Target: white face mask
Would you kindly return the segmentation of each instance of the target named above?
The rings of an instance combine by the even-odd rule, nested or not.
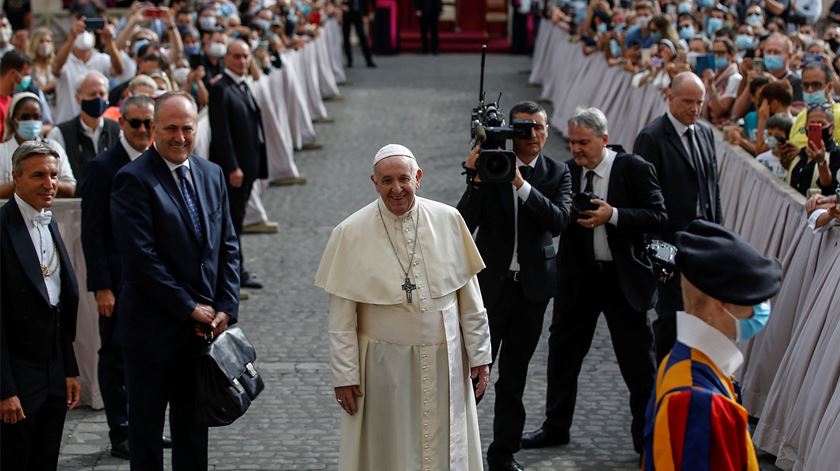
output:
[[[50,55],[53,51],[53,45],[50,43],[42,43],[38,48],[37,52],[39,56],[44,57],[46,57]]]
[[[95,41],[92,33],[85,31],[76,37],[74,44],[75,48],[80,50],[85,51],[92,49],[94,45]]]
[[[190,67],[180,67],[173,70],[173,77],[176,82],[180,85],[184,84],[187,80],[187,78],[190,72]]]
[[[227,51],[227,47],[224,43],[213,42],[210,46],[208,52],[211,56],[219,58],[223,57]]]
[[[4,43],[8,43],[12,37],[13,33],[12,28],[9,26],[5,27],[0,28],[0,40]]]

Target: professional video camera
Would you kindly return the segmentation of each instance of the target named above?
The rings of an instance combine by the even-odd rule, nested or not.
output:
[[[495,183],[509,183],[515,178],[516,166],[516,156],[513,151],[505,150],[507,140],[511,140],[515,137],[529,138],[536,123],[534,120],[520,119],[513,119],[510,126],[506,126],[504,115],[499,108],[500,95],[496,102],[485,103],[484,76],[486,45],[482,45],[479,105],[472,110],[471,119],[471,138],[481,149],[475,170],[465,168],[468,183],[472,181],[477,174],[482,182]]]
[[[678,250],[675,246],[660,240],[652,240],[646,247],[647,254],[653,265],[654,272],[661,281],[667,280],[676,269],[675,262],[675,258]]]

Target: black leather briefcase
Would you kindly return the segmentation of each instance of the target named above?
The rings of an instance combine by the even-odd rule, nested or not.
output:
[[[196,396],[198,420],[201,424],[211,427],[229,425],[246,412],[252,402],[264,388],[263,380],[255,366],[256,351],[239,327],[231,327],[223,332],[203,349],[198,356],[196,364]]]

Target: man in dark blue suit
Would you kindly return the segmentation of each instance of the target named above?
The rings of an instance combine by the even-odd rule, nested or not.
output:
[[[170,428],[173,442],[172,467],[174,471],[207,469],[207,426],[200,425],[194,399],[194,358],[206,341],[212,339],[237,320],[239,299],[239,248],[230,215],[226,189],[227,177],[217,165],[192,155],[197,127],[197,107],[191,96],[182,92],[170,92],[156,99],[153,126],[154,146],[118,172],[113,181],[111,212],[123,268],[117,335],[124,347],[129,404],[129,433],[132,471],[163,470],[162,435],[167,402],[170,407]]]
[[[0,210],[0,348],[0,469],[7,471],[40,470],[56,469],[66,411],[78,405],[80,390],[77,365],[73,347],[75,337],[78,300],[78,287],[72,264],[49,208],[52,204],[58,188],[58,154],[50,146],[34,141],[25,141],[12,156],[15,195]]]
[[[457,206],[471,232],[478,229],[476,244],[487,266],[478,276],[481,292],[488,314],[493,358],[498,360],[499,377],[495,385],[496,396],[493,441],[488,449],[487,460],[491,471],[517,471],[523,469],[513,456],[520,448],[520,440],[526,416],[522,399],[527,377],[528,364],[540,338],[545,310],[556,289],[556,253],[553,241],[567,226],[570,220],[569,199],[571,180],[568,167],[543,155],[542,151],[548,136],[548,124],[545,110],[535,102],[520,102],[510,109],[510,119],[533,119],[536,124],[528,138],[513,138],[513,150],[517,157],[516,177],[509,183],[484,183],[476,181],[468,187]],[[474,169],[479,154],[477,148],[472,151],[465,165]]]
[[[110,200],[113,177],[123,166],[136,159],[145,151],[150,140],[154,106],[152,99],[143,95],[135,95],[126,99],[121,108],[120,126],[122,130],[119,144],[112,147],[87,163],[84,177],[79,185],[82,213],[81,237],[87,269],[87,289],[95,294],[99,319],[100,342],[98,372],[99,384],[108,422],[112,456],[129,459],[128,431],[128,415],[122,351],[114,337],[116,302],[121,283],[121,270],[120,253],[113,233],[110,209]]]

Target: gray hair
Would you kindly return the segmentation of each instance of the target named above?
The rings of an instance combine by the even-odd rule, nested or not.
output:
[[[412,177],[416,176],[418,170],[420,170],[419,163],[413,158],[403,155],[392,155],[381,159],[384,160],[393,157],[399,157],[408,162],[409,164]],[[379,164],[381,160],[375,164],[373,168],[374,170],[374,176],[376,173],[376,169]]]
[[[108,78],[100,72],[96,70],[90,70],[76,82],[75,87],[76,93],[80,93],[83,85],[90,77],[97,77],[101,79],[104,83],[107,91],[109,82]]]
[[[607,119],[602,111],[594,107],[585,108],[583,107],[579,107],[575,109],[573,116],[568,121],[568,125],[569,127],[573,126],[587,128],[593,131],[597,137],[601,137],[608,133],[608,124]]]
[[[124,115],[129,107],[135,106],[138,107],[147,107],[154,108],[155,102],[149,97],[145,95],[132,95],[125,99],[120,108],[120,114]]]
[[[59,154],[55,149],[43,141],[30,140],[22,143],[15,151],[12,156],[13,171],[16,175],[20,175],[22,171],[23,161],[34,155],[49,155],[59,160]]]

